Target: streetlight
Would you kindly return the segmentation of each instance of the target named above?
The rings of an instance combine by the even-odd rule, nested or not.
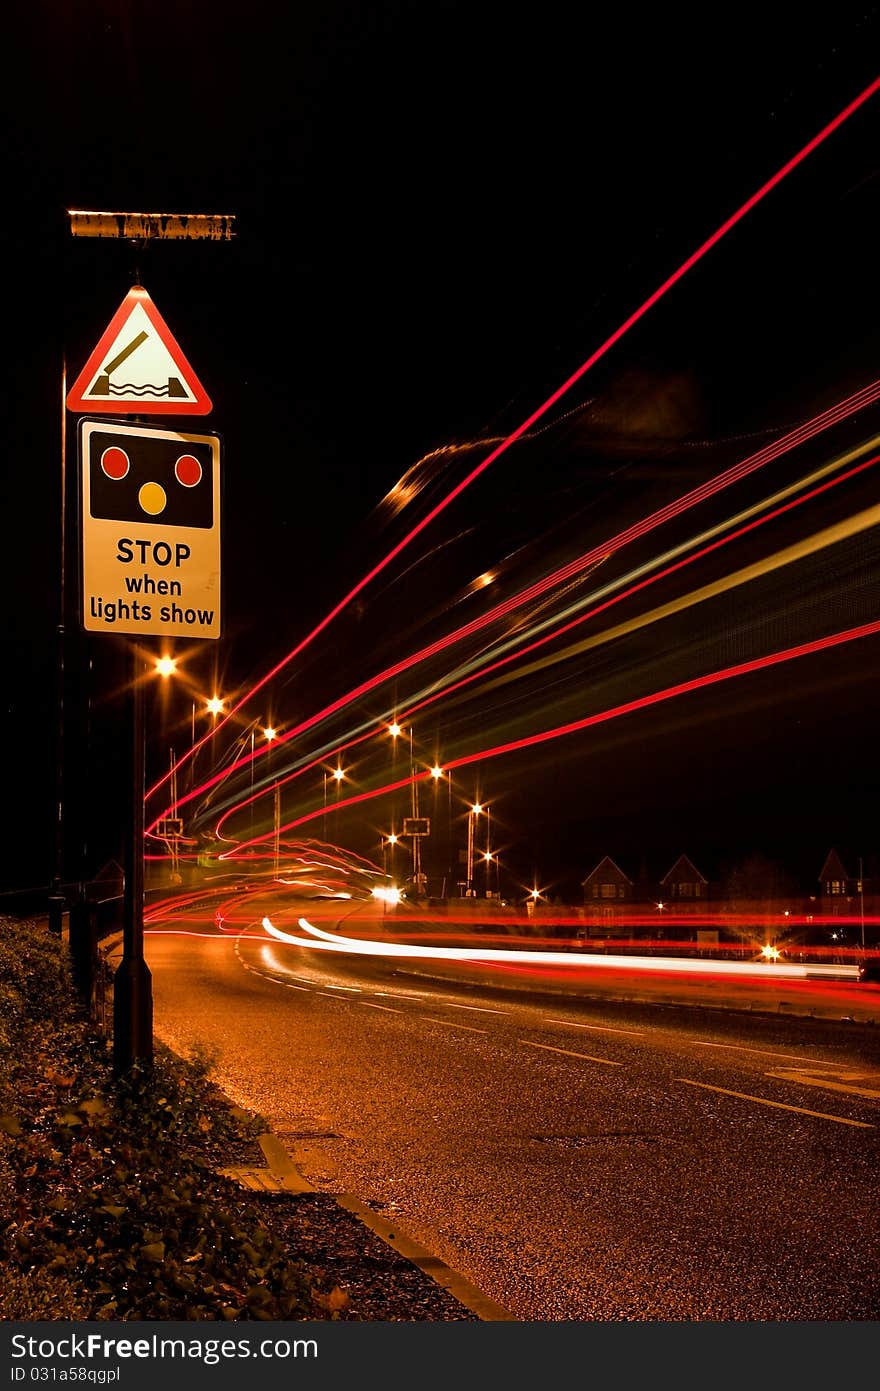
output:
[[[496,867],[496,887],[497,885],[497,858],[491,850],[487,849],[482,856],[485,866],[485,890],[487,899],[491,896],[490,879],[491,866],[494,860]]]
[[[253,743],[254,735],[257,731],[257,722],[255,718],[250,729],[250,839],[253,839]]]
[[[189,782],[189,790],[191,794],[195,786],[196,748],[196,702],[194,699],[191,704],[191,740]],[[216,694],[204,701],[204,708],[212,716],[212,726],[216,725],[217,716],[223,712],[225,707],[225,701]]]
[[[274,790],[273,806],[274,816],[274,854],[273,859],[274,873],[277,877],[279,871],[280,851],[280,785],[276,783]],[[267,753],[267,773],[271,776],[271,744],[278,736],[278,731],[272,724],[263,727],[263,734],[269,746]]]
[[[322,819],[323,837],[326,843],[327,837],[327,796],[328,774],[326,769],[323,774],[323,815]],[[330,774],[336,783],[336,800],[338,804],[340,786],[345,777],[345,773],[342,767],[338,765]],[[334,823],[334,833],[338,838],[338,806],[337,807]]]
[[[388,835],[383,837],[383,872],[388,876],[394,879],[394,862],[393,857],[394,847],[399,842],[399,837],[392,831]],[[391,847],[390,852],[385,847]]]
[[[865,949],[865,929],[864,906],[863,860],[860,855],[858,863],[859,867],[858,887],[860,906],[860,924],[861,946],[863,953]]]
[[[155,661],[155,669],[158,674],[165,679],[169,678],[176,671],[177,667],[176,659],[168,655],[165,655]]]
[[[473,884],[474,870],[475,818],[483,812],[484,808],[479,802],[474,802],[471,806],[468,813],[467,840],[467,880],[466,893],[469,897],[474,895],[474,888]]]
[[[491,844],[491,809],[488,805],[486,808],[486,849],[487,853],[486,860],[486,893],[487,899],[490,895],[490,864],[492,859],[492,855],[490,850]],[[496,860],[496,891],[498,888],[497,858]]]
[[[439,835],[438,798],[438,790],[440,782],[444,775],[444,769],[436,762],[429,770],[433,783],[432,814],[432,824],[435,840]],[[434,871],[439,877],[438,852],[432,849],[431,860]],[[446,886],[446,875],[444,874],[441,883],[440,896],[445,898]]]

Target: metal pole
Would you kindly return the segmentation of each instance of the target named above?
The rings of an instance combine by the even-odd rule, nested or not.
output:
[[[51,892],[48,900],[49,930],[56,935],[61,935],[64,900],[61,891],[63,872],[64,734],[65,641],[65,618],[66,596],[65,581],[66,559],[66,502],[67,480],[66,455],[67,426],[66,413],[66,352],[62,349],[61,394],[61,416],[60,539],[60,575],[59,610],[56,637],[56,692],[57,708],[56,715],[54,841],[54,862]]]
[[[419,792],[414,769],[413,736],[413,727],[409,726],[409,733],[411,796],[411,813],[414,819],[418,819],[420,815]],[[421,838],[417,834],[413,838],[413,876],[416,895],[420,894],[421,890],[422,861],[421,856]]]
[[[128,717],[131,765],[131,792],[125,848],[123,955],[114,977],[114,1070],[117,1076],[127,1073],[135,1063],[151,1065],[153,1057],[153,1010],[151,974],[144,959],[143,936],[144,876],[143,846],[144,838],[144,662],[132,642],[131,687],[128,697]]]
[[[490,821],[491,815],[490,808],[486,807],[486,856],[485,865],[486,869],[485,888],[487,900],[490,895],[491,852]]]
[[[863,952],[865,948],[865,931],[864,908],[863,859],[859,856],[859,887],[860,909],[861,944]]]
[[[195,703],[194,700],[191,704],[191,743],[189,777],[189,792],[192,793],[194,789],[195,779],[194,773],[196,758],[195,748],[196,738]],[[175,806],[175,816],[177,813]]]
[[[250,839],[253,839],[253,743],[254,729],[250,729]]]

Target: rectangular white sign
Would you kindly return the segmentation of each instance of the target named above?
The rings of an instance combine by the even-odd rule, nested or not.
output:
[[[84,419],[79,424],[79,453],[81,484],[82,619],[86,631],[213,639],[221,635],[220,437],[130,424],[121,421]]]

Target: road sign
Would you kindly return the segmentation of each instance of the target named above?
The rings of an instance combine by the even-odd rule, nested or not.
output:
[[[422,837],[430,835],[430,818],[426,817],[410,817],[404,819],[403,824],[402,835],[408,837]]]
[[[79,426],[82,568],[82,620],[86,631],[215,639],[221,634],[220,495],[221,442],[219,436],[188,433],[115,421],[83,419]]]
[[[211,400],[146,290],[136,285],[127,294],[67,395],[68,410],[95,414],[136,415],[205,415],[213,408]]]
[[[176,214],[68,210],[71,235],[81,237],[107,237],[134,241],[165,240],[229,241],[236,235],[233,229],[236,215]]]

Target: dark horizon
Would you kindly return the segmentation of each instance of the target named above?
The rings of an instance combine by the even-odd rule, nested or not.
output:
[[[61,508],[59,391],[63,363],[72,382],[134,278],[145,284],[211,394],[213,412],[188,422],[223,437],[223,635],[218,643],[174,643],[186,676],[176,693],[154,698],[147,750],[148,783],[190,748],[190,704],[215,691],[243,693],[286,655],[497,443],[516,429],[688,256],[870,83],[877,14],[845,9],[792,26],[746,10],[724,33],[724,62],[694,63],[694,43],[718,44],[708,27],[663,16],[578,18],[552,5],[537,26],[507,11],[442,3],[428,29],[416,5],[336,3],[290,17],[273,6],[251,27],[225,4],[157,31],[145,6],[47,18],[39,4],[15,21],[26,84],[10,84],[6,183],[17,192],[8,259],[17,269],[8,308],[16,365],[7,479],[3,627],[11,681],[3,712],[8,773],[5,888],[47,883],[53,867]],[[516,446],[509,449],[260,694],[247,714],[286,728],[520,592],[868,386],[874,376],[873,228],[876,224],[876,98],[855,114],[693,268]],[[601,856],[724,866],[760,852],[806,882],[832,848],[875,865],[880,849],[872,823],[875,635],[657,704],[462,772],[462,796],[481,783],[519,868],[576,883]],[[646,593],[642,617],[635,596],[604,613],[597,626],[621,633],[592,648],[577,630],[519,669],[415,714],[421,757],[449,759],[544,731],[876,619],[876,530],[864,525],[827,549],[820,537],[873,505],[871,467]],[[76,611],[76,413],[67,411],[65,878],[89,878],[114,851],[126,790],[121,730],[125,644],[109,632],[82,636]],[[651,572],[660,559],[860,448],[878,431],[873,401],[755,475],[597,561],[553,590],[557,619],[589,594]],[[549,613],[540,599],[380,686],[298,743],[296,757],[332,760],[336,740],[411,703]],[[128,244],[70,237],[66,208],[234,213],[236,236],[229,244]],[[348,822],[349,847],[365,854],[389,813],[368,801]],[[349,756],[363,787],[381,787],[388,761],[379,749]],[[316,809],[320,775],[285,791],[285,818]],[[137,114],[108,122],[124,90],[143,96]]]

